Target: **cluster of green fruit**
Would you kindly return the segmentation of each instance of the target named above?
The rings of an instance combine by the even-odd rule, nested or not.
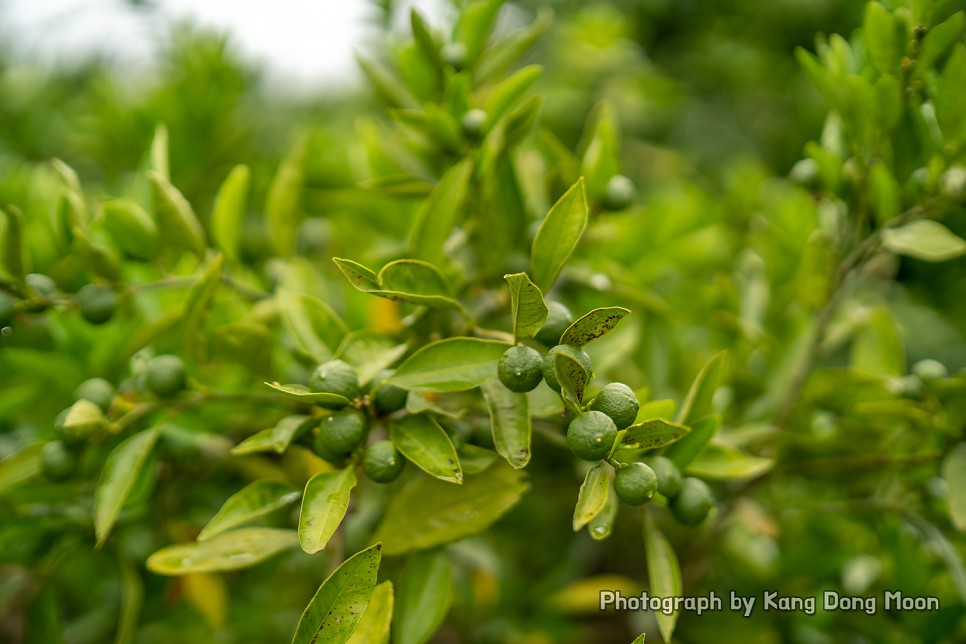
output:
[[[645,505],[658,491],[669,500],[672,511],[683,524],[696,525],[705,519],[713,504],[713,497],[707,485],[699,479],[690,477],[683,478],[675,463],[666,457],[657,456],[649,462],[621,463],[610,459],[620,432],[634,423],[641,405],[634,391],[625,383],[613,382],[605,385],[595,397],[576,414],[569,424],[566,433],[567,444],[576,457],[589,461],[606,460],[615,467],[614,489],[621,500],[630,505]],[[498,377],[504,386],[518,394],[533,391],[542,381],[559,394],[562,390],[554,367],[556,354],[564,354],[575,360],[589,374],[594,373],[590,356],[578,346],[558,343],[573,320],[570,311],[560,303],[549,302],[547,320],[534,338],[553,347],[543,356],[534,348],[520,344],[510,348],[503,354],[498,365]]]
[[[388,374],[384,373],[375,379],[368,393],[364,396],[356,370],[342,360],[334,359],[318,365],[312,372],[308,381],[308,387],[312,392],[334,394],[352,402],[352,406],[336,403],[319,403],[322,407],[331,409],[332,413],[324,416],[315,430],[313,445],[315,452],[324,460],[334,463],[341,463],[358,451],[368,438],[370,417],[378,415],[388,415],[405,407],[408,391],[384,382]],[[360,454],[362,469],[371,480],[380,483],[388,483],[399,477],[405,465],[405,460],[391,441],[384,439],[367,444]]]
[[[74,305],[84,319],[90,324],[99,325],[106,323],[114,316],[118,303],[118,295],[112,287],[97,283],[89,283],[80,288],[74,297]],[[22,307],[27,310],[37,310],[47,308],[58,298],[58,286],[51,277],[38,273],[32,273],[25,276],[26,291],[28,296]],[[0,328],[10,326],[14,321],[18,306],[18,300],[12,295],[0,290]]]

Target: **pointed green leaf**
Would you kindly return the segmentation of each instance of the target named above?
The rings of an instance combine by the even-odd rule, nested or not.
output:
[[[644,537],[650,592],[651,596],[663,598],[681,598],[683,590],[680,567],[672,547],[650,516],[645,516],[644,527]],[[670,615],[660,611],[655,613],[662,639],[670,643],[679,612],[675,610]]]
[[[301,207],[306,159],[308,154],[308,139],[302,136],[295,143],[282,161],[272,180],[266,200],[265,211],[269,226],[269,231],[275,250],[280,256],[287,257],[294,253],[297,230],[304,216]]]
[[[156,256],[159,246],[159,235],[156,223],[146,211],[136,202],[129,199],[120,198],[104,202],[101,206],[101,214],[98,221],[121,249],[129,255],[144,260],[150,260]]]
[[[578,413],[583,401],[583,397],[586,386],[590,380],[591,376],[581,364],[568,354],[561,352],[553,352],[553,368],[561,389],[561,396],[573,412]]]
[[[6,210],[0,209],[0,240],[2,244],[0,248],[0,268],[3,268],[6,275],[15,281],[22,282],[25,274],[23,254],[22,227],[22,217],[19,211],[13,207]]]
[[[334,257],[333,261],[343,273],[352,285],[359,291],[367,292],[379,290],[378,275],[370,269],[354,261],[342,258]]]
[[[361,56],[356,56],[357,61],[370,86],[384,103],[391,107],[400,108],[413,108],[418,106],[418,102],[406,88],[391,72],[378,62]]]
[[[513,333],[515,341],[533,337],[544,324],[548,315],[548,308],[544,300],[542,292],[529,278],[525,273],[503,275],[510,288],[511,300],[511,314],[513,326]]]
[[[457,309],[463,317],[468,319],[469,315],[458,301],[452,298],[449,286],[437,268],[431,264],[418,260],[404,259],[387,264],[378,275],[360,264],[340,258],[332,258],[356,289],[385,299],[432,307],[452,307]]]
[[[397,592],[396,610],[393,621],[393,641],[397,644],[423,644],[429,640],[445,619],[452,599],[453,581],[452,563],[444,550],[435,550],[415,553],[404,570]]]
[[[882,73],[895,73],[898,53],[898,35],[895,18],[883,5],[876,2],[869,2],[866,7],[863,29],[864,42],[875,67]]]
[[[108,456],[101,473],[95,493],[94,508],[94,522],[98,548],[107,538],[136,482],[157,440],[160,428],[156,427],[134,435],[117,445]]]
[[[515,468],[524,468],[530,459],[531,424],[527,394],[511,392],[496,379],[489,379],[480,386],[488,406],[494,445],[498,453],[506,459],[509,464]]]
[[[754,478],[766,473],[772,469],[775,463],[774,459],[754,456],[746,453],[732,446],[719,443],[710,442],[687,467],[687,473],[705,479],[728,480],[740,480]]]
[[[531,249],[531,273],[536,284],[546,293],[553,284],[560,271],[575,249],[586,227],[588,219],[588,209],[584,182],[581,177],[552,207],[543,221],[533,241]]]
[[[471,160],[466,159],[450,168],[443,176],[423,203],[417,214],[410,243],[414,256],[436,264],[445,258],[444,245],[458,222],[463,210],[463,205],[472,171]],[[384,288],[392,289],[384,284]]]
[[[368,606],[375,587],[381,558],[381,544],[377,544],[354,555],[341,564],[321,585],[301,616],[291,644],[344,644],[355,630]]]
[[[405,388],[420,391],[460,391],[479,386],[488,379],[497,376],[497,361],[510,345],[497,341],[457,336],[426,345],[413,354],[402,363],[388,380],[392,384]]]
[[[459,484],[463,483],[463,474],[454,446],[448,435],[433,417],[427,414],[409,414],[390,425],[389,438],[405,457],[427,473],[442,480]]]
[[[309,404],[318,403],[327,406],[348,406],[352,404],[350,400],[341,395],[323,392],[314,392],[304,385],[294,384],[282,385],[276,382],[274,383],[265,382],[265,384],[275,390],[285,399],[304,404]]]
[[[11,488],[40,474],[41,470],[41,454],[44,443],[40,442],[26,446],[0,461],[0,494]]]
[[[339,316],[323,301],[305,293],[300,293],[285,289],[279,289],[277,293],[279,312],[288,332],[300,351],[317,362],[322,362],[331,358],[348,332],[348,328]]]
[[[291,486],[281,482],[268,479],[261,479],[251,483],[229,498],[199,533],[197,540],[201,542],[268,514],[277,509],[295,502],[300,496],[299,491]]]
[[[487,115],[487,120],[484,126],[484,131],[488,130],[496,124],[508,111],[512,109],[523,95],[533,84],[542,72],[542,67],[538,65],[529,65],[519,70],[495,86],[488,95],[484,104],[484,109]]]
[[[307,482],[302,500],[299,522],[299,539],[302,549],[310,555],[324,549],[344,518],[349,504],[351,490],[357,483],[353,468],[347,467],[341,470],[324,472],[315,475]]]
[[[539,6],[535,19],[525,28],[507,35],[491,45],[483,54],[478,68],[474,74],[474,79],[481,82],[504,73],[519,58],[535,45],[550,28],[553,18],[553,12],[548,6]]]
[[[484,473],[467,477],[460,487],[428,477],[415,477],[395,495],[389,503],[373,539],[383,541],[386,554],[391,555],[432,547],[458,540],[486,529],[517,503],[528,487],[522,472],[497,462],[486,469]]]
[[[179,191],[162,175],[155,171],[149,171],[148,178],[151,186],[154,214],[157,221],[160,237],[165,244],[170,244],[190,251],[200,258],[204,256],[206,245],[204,232],[191,206]]]
[[[465,44],[467,54],[466,58],[467,64],[473,63],[484,48],[504,0],[475,0],[464,5],[454,30],[457,41]]]
[[[645,643],[646,633],[642,633],[636,637],[631,643],[632,644],[643,644]]]
[[[414,6],[410,12],[410,21],[415,43],[426,58],[439,72],[443,67],[443,63],[439,52],[440,47],[429,25],[426,20]]]
[[[618,449],[656,449],[671,444],[687,435],[690,431],[688,427],[670,422],[660,418],[656,418],[632,425],[625,430],[618,444]]]
[[[941,470],[948,492],[949,513],[953,526],[961,532],[966,532],[966,443],[961,443],[948,453],[943,462]]]
[[[605,468],[601,463],[588,470],[579,491],[572,522],[574,532],[577,532],[585,526],[604,509],[608,496],[610,484]]]
[[[206,326],[209,316],[209,311],[216,291],[220,283],[224,256],[219,253],[188,292],[185,299],[184,336],[184,341],[188,356],[194,367],[198,368],[207,362],[208,334]]]
[[[373,592],[368,606],[357,627],[346,644],[389,644],[390,632],[394,609],[394,596],[392,582],[387,580],[377,585]]]
[[[720,414],[711,414],[694,421],[691,425],[691,431],[685,436],[669,447],[665,455],[676,463],[681,470],[685,469],[701,452],[710,441],[720,426],[721,418]]]
[[[608,489],[604,505],[600,510],[590,521],[587,525],[588,532],[594,540],[602,540],[607,539],[611,535],[618,511],[619,503],[612,483],[608,481]]]
[[[941,56],[945,53],[948,48],[958,41],[966,28],[966,14],[959,10],[941,24],[931,27],[923,39],[920,48],[916,68],[916,74],[925,74]]]
[[[169,156],[169,141],[168,130],[164,124],[157,124],[151,143],[149,153],[149,167],[160,175],[166,179],[170,179]]]
[[[883,247],[896,254],[904,255],[929,262],[943,262],[966,254],[966,241],[956,235],[943,225],[935,221],[927,220],[918,220],[897,228],[887,228],[881,232]]]
[[[692,425],[693,421],[712,412],[712,398],[720,383],[726,360],[727,352],[722,351],[711,358],[702,368],[695,379],[678,413],[677,422],[686,425]]]
[[[247,165],[237,165],[230,172],[220,187],[216,197],[211,219],[211,230],[214,241],[226,256],[237,261],[240,257],[241,233],[246,212],[246,208],[250,179],[250,171]]]
[[[582,346],[595,339],[604,335],[613,329],[631,311],[622,307],[606,307],[592,310],[572,323],[560,338],[560,344],[570,344],[578,346]]]
[[[181,575],[236,570],[250,567],[268,559],[283,551],[298,546],[297,533],[293,530],[252,527],[232,530],[205,541],[177,544],[160,549],[149,557],[146,563],[148,569],[156,574],[167,575]]]
[[[274,435],[274,428],[269,428],[260,431],[250,436],[231,449],[230,453],[237,456],[265,452],[272,452],[276,451],[276,443]]]

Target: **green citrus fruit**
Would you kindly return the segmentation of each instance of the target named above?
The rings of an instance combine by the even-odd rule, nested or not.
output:
[[[936,380],[944,378],[948,376],[948,370],[944,364],[934,359],[926,359],[916,362],[910,371],[924,381]]]
[[[118,299],[114,290],[109,287],[97,284],[87,284],[78,291],[77,300],[81,314],[86,321],[92,324],[98,325],[109,321],[114,314]]]
[[[580,364],[585,368],[588,374],[592,374],[592,363],[588,354],[578,347],[571,345],[557,345],[550,350],[546,355],[543,362],[543,377],[549,387],[559,393],[562,389],[557,379],[554,367],[554,356],[556,352],[564,353],[575,359]]]
[[[634,462],[618,469],[615,476],[614,487],[619,499],[630,505],[641,505],[648,502],[658,489],[658,479],[656,474],[648,465],[638,462]]]
[[[387,370],[381,373],[377,378],[372,395],[372,401],[375,407],[380,413],[389,414],[405,407],[408,396],[408,390],[394,385],[383,382],[390,376],[392,372]]]
[[[0,328],[8,326],[13,320],[15,313],[15,299],[10,295],[4,292],[0,292]]]
[[[41,453],[41,465],[42,471],[47,478],[56,481],[64,480],[73,475],[77,467],[77,459],[68,449],[62,441],[52,441],[44,444]]]
[[[340,395],[350,400],[357,398],[360,394],[360,386],[357,373],[351,366],[341,360],[331,360],[317,366],[309,377],[308,386],[314,392],[328,393]]]
[[[75,395],[76,399],[83,399],[94,403],[104,411],[107,411],[115,395],[115,390],[112,384],[103,378],[91,378],[81,383],[75,391]]]
[[[380,440],[368,446],[365,451],[362,464],[364,473],[372,480],[379,483],[388,483],[398,478],[405,465],[405,460],[390,440]]]
[[[621,210],[631,205],[637,196],[637,190],[635,185],[632,180],[623,175],[614,175],[607,183],[601,203],[607,209],[612,211]]]
[[[36,273],[30,273],[25,276],[25,281],[30,290],[43,297],[50,297],[56,294],[57,290],[56,283],[47,275]]]
[[[624,429],[633,424],[639,410],[640,404],[633,390],[624,383],[615,382],[605,385],[591,403],[591,409],[605,413],[614,421],[618,429]]]
[[[595,411],[590,411],[579,414],[571,421],[566,433],[566,438],[571,451],[579,458],[590,461],[595,461],[605,458],[610,452],[617,435],[618,431],[613,421],[603,413]]]
[[[518,345],[508,349],[501,357],[498,363],[498,376],[503,385],[512,391],[520,393],[529,392],[538,386],[543,377],[543,359],[539,352],[530,347]]]
[[[148,363],[145,375],[145,381],[149,390],[161,397],[165,397],[173,395],[184,389],[187,383],[187,377],[184,364],[180,357],[172,355],[160,355],[151,359]]]
[[[360,412],[352,408],[332,413],[321,421],[314,443],[316,451],[319,455],[329,460],[326,456],[343,455],[355,449],[363,439],[366,428],[366,417]]]
[[[570,311],[561,303],[552,301],[547,303],[548,309],[548,315],[546,320],[540,330],[536,333],[535,337],[538,341],[547,346],[553,346],[559,344],[561,337],[573,322],[573,317]]]
[[[667,457],[657,456],[650,459],[648,463],[651,468],[656,474],[658,483],[658,492],[670,499],[676,496],[679,492],[681,488],[682,476],[680,470],[674,462]]]
[[[681,482],[681,488],[677,495],[671,500],[670,507],[675,517],[682,523],[693,526],[701,523],[707,516],[714,503],[713,497],[709,488],[702,480],[691,477],[686,477]]]

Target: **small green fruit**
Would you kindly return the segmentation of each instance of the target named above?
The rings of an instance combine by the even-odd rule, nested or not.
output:
[[[10,325],[13,320],[15,313],[15,299],[10,295],[4,292],[0,292],[0,328]]]
[[[364,473],[372,480],[379,483],[388,483],[398,478],[405,465],[405,460],[390,440],[382,440],[369,445],[365,451],[362,464]]]
[[[360,396],[360,386],[357,372],[349,365],[341,360],[331,360],[317,366],[309,377],[308,384],[309,388],[315,392],[336,394],[352,400]]]
[[[70,478],[77,469],[77,459],[70,451],[62,441],[53,441],[45,443],[41,451],[41,470],[47,478],[54,481],[61,481]]]
[[[675,517],[683,524],[693,526],[700,524],[707,516],[714,503],[712,493],[704,481],[691,477],[686,477],[681,482],[680,492],[671,500],[670,507]]]
[[[618,433],[617,427],[607,415],[597,411],[588,411],[580,414],[573,419],[568,427],[566,435],[568,445],[573,453],[579,458],[590,461],[595,461],[607,457],[610,452]]]
[[[607,183],[604,194],[601,201],[602,205],[608,210],[614,211],[624,209],[633,203],[637,196],[637,190],[635,185],[632,180],[623,175],[614,175]]]
[[[75,398],[87,400],[97,405],[104,411],[108,410],[115,395],[115,390],[112,384],[103,378],[91,378],[81,383],[75,391]]]
[[[476,108],[472,109],[465,113],[461,119],[461,124],[464,134],[470,137],[475,138],[481,135],[488,116],[484,110]]]
[[[561,303],[552,301],[547,303],[548,311],[548,315],[546,320],[540,330],[536,333],[535,337],[538,341],[547,346],[553,346],[559,344],[562,335],[574,321],[571,312]]]
[[[179,357],[172,355],[160,355],[151,359],[148,363],[145,375],[145,382],[149,390],[160,397],[169,397],[184,389],[187,383],[187,377],[184,363]]]
[[[440,54],[444,62],[460,70],[465,66],[468,52],[465,44],[457,42],[452,43],[448,43],[442,47]]]
[[[77,300],[81,314],[85,320],[91,324],[98,325],[105,323],[110,320],[116,310],[118,299],[114,290],[109,287],[97,284],[87,284],[78,291]]]
[[[314,443],[316,452],[326,460],[330,460],[327,456],[344,455],[356,448],[361,442],[364,436],[366,428],[366,418],[360,411],[350,409],[335,412],[324,418],[320,424],[319,431],[316,435]]]
[[[372,397],[372,401],[377,411],[383,414],[390,414],[405,407],[409,393],[406,389],[390,384],[383,382],[392,373],[387,371],[380,375],[379,382],[375,387]]]
[[[592,402],[590,408],[607,414],[615,423],[618,429],[624,429],[634,423],[640,406],[639,402],[633,390],[624,383],[615,382],[605,385]]]
[[[944,378],[948,376],[948,370],[944,364],[934,359],[925,359],[917,362],[913,365],[911,370],[913,374],[925,381],[935,380]]]
[[[592,374],[592,363],[588,354],[578,347],[573,345],[557,345],[550,350],[546,355],[543,362],[543,377],[549,387],[558,393],[561,392],[561,387],[557,379],[554,367],[554,355],[559,352],[569,355],[585,368],[588,374]]]
[[[636,462],[620,468],[615,473],[614,487],[619,499],[630,505],[641,505],[648,502],[658,490],[658,482],[657,475],[647,464]]]
[[[30,290],[42,297],[47,298],[54,296],[57,291],[56,283],[47,275],[36,273],[30,273],[25,276],[25,281]]]
[[[675,497],[679,492],[681,488],[682,478],[681,472],[675,463],[667,457],[657,456],[650,459],[648,464],[655,473],[657,477],[658,485],[658,492],[669,499]]]
[[[538,386],[543,377],[543,359],[539,352],[530,347],[519,345],[510,348],[502,355],[498,363],[498,376],[502,384],[510,390],[519,393],[523,393],[531,391]]]

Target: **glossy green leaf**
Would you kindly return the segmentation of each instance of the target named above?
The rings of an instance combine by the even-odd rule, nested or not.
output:
[[[146,211],[134,200],[120,198],[104,202],[101,206],[101,214],[98,220],[121,250],[133,257],[144,260],[154,259],[159,249],[159,233],[156,223]]]
[[[142,469],[150,456],[159,434],[159,428],[157,427],[133,435],[117,445],[108,456],[102,471],[95,491],[94,504],[94,524],[98,548],[103,544],[115,523],[126,501],[134,488]]]
[[[479,386],[488,379],[497,376],[497,361],[510,345],[496,341],[465,337],[457,337],[441,340],[424,346],[404,361],[395,371],[387,382],[405,388],[420,391],[460,391]]]
[[[368,607],[375,587],[382,554],[382,545],[377,543],[347,559],[323,582],[301,616],[291,644],[344,644],[350,637],[362,618]]]
[[[656,449],[674,443],[687,435],[690,431],[688,427],[670,422],[660,418],[654,418],[632,425],[625,430],[618,444],[618,449]]]
[[[298,500],[300,492],[291,486],[281,482],[268,479],[261,479],[251,483],[230,497],[202,529],[197,538],[199,542],[208,540],[215,536],[261,517]]]
[[[671,545],[650,516],[646,516],[644,523],[644,541],[650,590],[650,595],[665,598],[681,597],[683,589],[680,567],[677,558]],[[659,611],[654,614],[661,634],[665,642],[670,642],[679,613],[675,610],[669,614]]]
[[[494,125],[515,106],[521,97],[533,84],[542,72],[542,67],[538,65],[529,65],[519,70],[495,86],[489,93],[484,104],[484,109],[487,115],[487,120],[483,129],[487,130]]]
[[[322,362],[331,358],[348,332],[346,325],[330,306],[321,300],[308,294],[295,292],[287,289],[278,289],[277,298],[280,314],[286,329],[300,351],[317,362]]]
[[[574,413],[578,413],[583,402],[584,393],[591,376],[581,364],[568,354],[561,352],[553,352],[553,367],[556,377],[561,388],[561,395],[564,401]]]
[[[577,245],[586,227],[588,219],[588,208],[584,183],[583,179],[579,179],[552,207],[543,221],[533,241],[531,249],[531,272],[534,281],[545,293],[552,286],[564,265],[570,257]]]
[[[962,532],[966,532],[966,443],[961,443],[950,451],[943,461],[941,470],[948,492],[949,513],[952,522],[956,529]]]
[[[296,141],[280,164],[271,182],[265,205],[265,213],[268,220],[270,237],[277,253],[285,258],[294,254],[297,231],[304,215],[301,202],[302,198],[305,168],[309,148],[307,137],[301,137]]]
[[[485,46],[504,0],[473,0],[464,5],[454,29],[457,41],[465,44],[467,64],[474,62]]]
[[[379,290],[379,283],[377,274],[370,269],[354,261],[342,258],[334,257],[333,261],[355,288],[364,292],[369,292]]]
[[[720,425],[722,417],[718,414],[711,414],[694,421],[691,425],[691,432],[669,447],[665,455],[671,459],[683,470],[697,457],[714,436]]]
[[[293,530],[252,527],[228,531],[206,541],[177,544],[160,549],[147,559],[146,565],[149,570],[157,574],[173,576],[244,569],[257,564],[298,545],[297,533]]]
[[[711,413],[713,396],[719,385],[725,367],[727,352],[723,351],[712,357],[702,368],[695,379],[679,411],[676,419],[678,423],[691,426],[696,419]]]
[[[204,231],[191,206],[181,193],[169,182],[167,178],[156,171],[149,171],[148,176],[151,188],[154,216],[157,221],[160,238],[164,243],[188,250],[200,258],[204,257],[206,242]]]
[[[275,427],[263,430],[249,437],[231,450],[231,454],[240,455],[259,452],[274,452],[278,454],[284,453],[293,442],[305,434],[319,422],[317,418],[311,416],[293,415],[280,419]]]
[[[933,220],[918,220],[902,226],[883,230],[881,234],[883,246],[891,252],[929,262],[940,262],[947,261],[966,254],[966,241],[956,235],[943,225]]]
[[[0,249],[0,265],[8,277],[21,283],[25,274],[23,254],[22,225],[22,215],[14,208],[0,209]]]
[[[388,106],[400,108],[407,107],[415,107],[419,104],[406,87],[398,81],[396,77],[380,63],[362,56],[356,56],[359,66],[374,91]]]
[[[361,385],[365,386],[370,382],[383,370],[396,363],[407,351],[407,344],[398,344],[390,338],[366,331],[358,331],[347,334],[336,353],[338,357],[355,368]]]
[[[496,379],[489,379],[480,386],[488,407],[494,445],[497,451],[513,468],[521,468],[526,466],[530,459],[531,424],[527,394],[512,392]]]
[[[421,476],[412,479],[390,500],[373,540],[383,541],[386,555],[395,555],[436,546],[458,540],[486,529],[517,503],[528,487],[523,472],[497,462],[480,474],[466,477],[462,486],[457,486],[433,478]]]
[[[754,456],[746,453],[734,447],[720,443],[710,442],[687,467],[687,473],[704,479],[727,480],[739,480],[755,478],[764,474],[771,470],[775,464],[775,459]]]
[[[344,518],[348,508],[351,490],[357,483],[353,468],[347,467],[340,470],[318,473],[307,482],[302,500],[299,522],[299,539],[302,549],[310,555],[324,549]]]
[[[41,454],[43,447],[43,442],[37,442],[22,448],[0,461],[0,495],[23,482],[31,479],[40,474],[41,470]]]
[[[237,456],[263,452],[276,452],[276,442],[274,436],[274,428],[268,428],[255,433],[247,438],[231,449],[231,454]]]
[[[961,37],[966,27],[966,14],[959,10],[941,24],[931,27],[925,36],[920,46],[916,70],[918,74],[923,74]]]
[[[863,29],[864,43],[876,68],[883,73],[894,73],[896,66],[898,54],[898,35],[896,22],[891,13],[883,5],[876,2],[868,2],[866,8]]]
[[[588,534],[595,540],[603,540],[608,538],[612,533],[614,523],[616,519],[619,507],[619,503],[612,482],[608,482],[608,489],[604,505],[589,522],[587,525]]]
[[[459,484],[463,483],[463,473],[453,444],[446,432],[433,417],[427,414],[410,414],[390,424],[389,438],[401,453],[422,470],[439,479]]]
[[[367,608],[354,632],[346,644],[389,644],[390,635],[394,609],[394,595],[392,582],[387,580],[377,585],[374,590]]]
[[[332,259],[354,287],[358,290],[391,300],[432,307],[453,307],[468,320],[469,315],[458,301],[451,296],[450,289],[442,275],[436,267],[420,260],[398,260],[387,265],[377,274],[358,263],[340,258]]]
[[[410,243],[414,257],[435,263],[441,262],[445,257],[444,246],[463,213],[463,205],[472,171],[472,164],[468,158],[450,168],[442,177],[422,205],[416,217]],[[384,284],[384,288],[391,288]]]
[[[587,471],[584,481],[580,487],[572,521],[573,532],[578,532],[603,510],[607,501],[610,485],[609,479],[603,464],[598,464]]]
[[[209,311],[221,279],[224,256],[219,254],[212,261],[188,292],[185,298],[185,311],[183,327],[183,336],[187,354],[194,367],[198,368],[207,362],[208,337],[207,324],[209,317]]]
[[[285,399],[304,404],[311,404],[315,403],[324,404],[327,406],[348,406],[352,404],[350,400],[341,395],[323,392],[314,392],[304,385],[294,384],[283,385],[278,383],[272,383],[266,382],[264,383],[276,391]]]
[[[226,256],[236,261],[240,258],[241,236],[246,211],[250,180],[250,171],[247,165],[237,165],[230,172],[220,187],[216,197],[211,217],[211,230],[214,241]]]
[[[533,337],[544,324],[548,315],[548,308],[544,300],[542,292],[529,278],[525,273],[503,275],[509,286],[511,297],[511,314],[514,340],[518,342],[521,340]]]
[[[573,322],[563,334],[560,339],[560,344],[570,344],[578,346],[582,346],[595,339],[604,335],[616,327],[625,316],[631,312],[627,309],[622,307],[606,307],[592,310]]]
[[[431,550],[414,554],[406,566],[397,590],[396,607],[392,627],[393,641],[397,644],[423,644],[429,640],[445,619],[452,599],[453,583],[453,573],[451,561],[444,550]]]

